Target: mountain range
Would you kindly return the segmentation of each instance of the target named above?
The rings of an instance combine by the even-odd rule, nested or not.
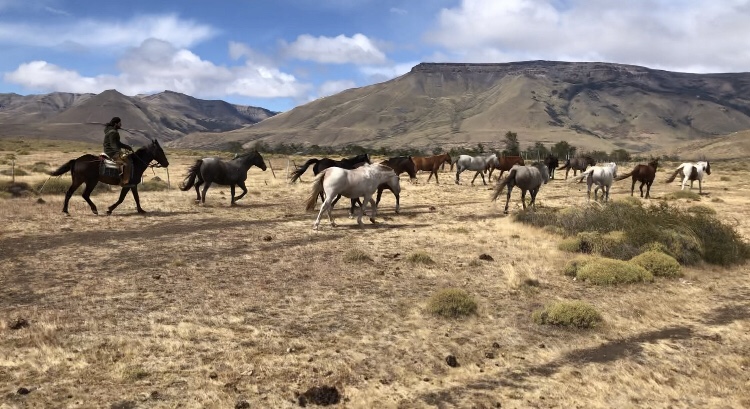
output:
[[[281,114],[258,108],[232,105],[222,101],[205,101],[169,91],[149,96],[127,97],[115,91],[107,91],[97,95],[61,93],[24,97],[13,94],[0,94],[0,137],[10,135],[49,136],[101,139],[101,128],[85,133],[81,125],[66,125],[92,121],[106,122],[114,113],[122,117],[126,127],[142,129],[164,138],[170,147],[220,149],[237,142],[249,147],[257,142],[331,146],[360,145],[368,147],[413,147],[429,149],[482,145],[501,148],[506,131],[516,132],[523,148],[536,142],[551,144],[564,140],[585,150],[611,150],[621,148],[634,152],[665,152],[699,146],[704,149],[730,135],[735,139],[750,127],[750,73],[692,74],[666,71],[631,65],[591,62],[526,61],[500,64],[428,63],[417,64],[410,72],[386,82],[348,90],[304,104]]]

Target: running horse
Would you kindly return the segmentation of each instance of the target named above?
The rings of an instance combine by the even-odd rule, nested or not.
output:
[[[448,153],[443,153],[443,154],[426,157],[414,156],[412,160],[417,171],[429,171],[430,175],[426,183],[428,183],[434,174],[436,180],[436,184],[439,184],[438,175],[438,171],[443,163],[453,164],[453,161]]]
[[[498,176],[498,180],[500,179],[505,171],[509,171],[514,165],[525,165],[523,158],[520,156],[502,156],[498,158],[497,162],[491,162],[488,166],[489,173],[488,178],[491,182],[491,177],[494,170],[496,169],[500,170],[500,175]]]
[[[636,182],[641,182],[640,187],[640,197],[644,198],[644,193],[643,189],[645,184],[646,188],[645,199],[650,198],[650,188],[654,181],[659,160],[658,158],[651,160],[647,165],[641,164],[636,165],[632,171],[615,178],[615,181],[619,181],[632,176],[631,195],[632,197],[634,194],[634,189]]]
[[[412,181],[416,179],[416,168],[411,156],[400,156],[396,157],[392,157],[379,163],[393,169],[397,176],[405,172],[407,173]],[[389,181],[389,183],[384,183],[379,186],[377,190],[376,205],[379,205],[383,191],[386,189],[390,190],[394,195],[396,199],[396,204],[395,213],[399,214],[400,208],[400,186],[399,184],[397,193],[395,185]],[[363,206],[359,198],[352,198],[349,214],[353,216],[356,205]],[[340,199],[340,195],[333,201],[332,206],[335,206],[336,202]]]
[[[595,202],[597,200],[597,194],[600,188],[602,191],[602,199],[604,202],[608,202],[610,188],[617,175],[617,165],[613,161],[602,166],[592,166],[590,167],[579,175],[575,177],[579,183],[585,178],[587,182],[587,201],[590,201],[591,191],[591,187],[595,184],[594,195]]]
[[[369,154],[365,153],[352,157],[339,160],[335,160],[328,158],[317,159],[317,158],[310,159],[297,169],[293,174],[290,183],[293,183],[301,177],[310,165],[313,165],[313,172],[316,176],[325,169],[332,167],[337,167],[351,170],[365,163],[367,164],[371,164]],[[320,196],[321,201],[325,200],[324,193],[322,190]]]
[[[50,172],[50,176],[60,176],[70,171],[72,178],[72,184],[66,193],[62,212],[68,215],[69,200],[78,187],[85,183],[86,186],[82,194],[94,214],[99,214],[96,205],[91,201],[90,196],[99,181],[111,185],[119,185],[120,181],[119,176],[110,176],[99,174],[103,159],[98,156],[87,154],[71,160],[54,171]],[[142,178],[144,172],[154,160],[162,167],[168,167],[169,163],[163,150],[155,138],[148,146],[140,148],[128,157],[132,159],[132,176],[131,181],[136,181],[134,185],[122,187],[118,201],[109,207],[107,211],[108,216],[123,201],[129,191],[131,191],[136,204],[137,212],[141,214],[147,213],[141,207],[137,187]]]
[[[521,196],[523,209],[527,209],[525,200],[527,191],[530,193],[531,198],[529,206],[535,208],[535,200],[541,186],[549,181],[549,175],[547,166],[541,163],[536,162],[529,166],[516,165],[511,168],[507,177],[502,180],[498,179],[498,183],[491,198],[494,202],[507,185],[508,189],[504,213],[508,213],[509,202],[513,188],[518,185],[522,192]]]
[[[694,163],[684,163],[679,166],[666,181],[665,183],[669,183],[673,182],[678,174],[682,175],[683,179],[681,185],[681,190],[684,190],[687,182],[690,181],[690,188],[693,189],[693,182],[697,180],[699,184],[699,194],[702,194],[702,181],[705,174],[710,175],[711,173],[710,163],[707,161],[701,161]]]
[[[593,166],[597,163],[592,157],[588,156],[579,156],[566,160],[565,164],[556,170],[566,170],[565,178],[567,181],[569,171],[572,169],[575,177],[578,171],[585,171],[588,166]]]
[[[559,166],[559,162],[558,157],[550,153],[549,153],[544,160],[544,164],[547,166],[550,179],[554,179],[555,169]]]
[[[467,155],[460,155],[456,162],[456,176],[455,183],[458,184],[460,183],[459,177],[462,172],[466,170],[470,170],[476,172],[471,182],[472,186],[477,176],[481,175],[483,184],[486,185],[484,174],[485,170],[491,166],[495,166],[499,161],[495,153],[488,155],[473,156]]]

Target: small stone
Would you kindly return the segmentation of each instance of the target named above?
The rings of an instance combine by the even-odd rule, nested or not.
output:
[[[250,404],[245,400],[239,400],[235,405],[235,409],[248,409],[250,408]]]
[[[488,261],[494,261],[494,258],[488,254],[484,254],[484,253],[479,256],[480,261],[481,260]]]
[[[538,346],[538,347],[544,349],[542,348],[546,348],[546,345],[544,343],[540,343]]]
[[[161,276],[160,274],[153,274],[152,277],[153,279],[158,280],[162,277]]]
[[[209,378],[211,379],[215,379],[214,380],[218,378],[218,374],[216,372],[212,372],[209,374]]]
[[[274,238],[271,237],[273,236],[267,235],[263,237],[263,240],[266,241],[270,241]]]
[[[493,342],[492,347],[496,349],[499,349],[500,348],[500,344],[497,342]]]
[[[47,202],[42,198],[41,197],[37,199],[36,203],[39,204],[44,204]]]
[[[31,392],[28,388],[22,387],[20,387],[17,391],[18,394],[21,395],[26,395],[30,393]]]
[[[29,323],[26,319],[22,318],[18,318],[15,320],[10,322],[8,327],[12,330],[17,330],[28,327]]]
[[[448,355],[445,359],[447,365],[454,368],[459,366],[459,365],[455,356],[451,355]]]
[[[492,352],[486,352],[485,355],[486,358],[489,359],[494,359],[495,357],[494,353]]]

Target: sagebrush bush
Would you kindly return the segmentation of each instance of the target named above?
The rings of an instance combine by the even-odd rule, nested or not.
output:
[[[716,210],[708,206],[704,205],[695,205],[688,207],[686,211],[689,213],[696,214],[708,214],[712,215],[716,214]]]
[[[369,262],[373,259],[365,252],[360,249],[351,249],[345,253],[343,257],[344,261],[358,263],[365,262]]]
[[[631,259],[630,262],[642,267],[657,277],[677,277],[682,276],[682,267],[676,259],[660,251],[651,250],[643,253]]]
[[[454,288],[448,288],[437,291],[429,300],[427,306],[427,310],[430,314],[451,318],[456,318],[475,314],[477,310],[477,304],[473,297],[463,290]]]
[[[564,268],[563,272],[565,276],[575,277],[579,269],[584,265],[594,258],[585,256],[579,256],[567,262]]]
[[[577,279],[582,280],[595,285],[608,285],[629,284],[643,282],[650,282],[654,280],[653,275],[641,266],[625,261],[600,257],[590,260],[577,269],[576,275]]]
[[[434,260],[426,253],[422,252],[416,252],[418,253],[413,253],[408,256],[407,259],[409,261],[416,264],[434,264]]]
[[[601,314],[590,304],[580,301],[558,301],[550,304],[539,310],[532,312],[532,320],[539,325],[548,325],[581,328],[593,328],[603,321]]]
[[[27,176],[28,172],[16,166],[15,169],[6,169],[0,170],[0,175],[9,176],[14,176],[12,175],[19,176]]]
[[[155,178],[138,185],[138,191],[163,191],[168,189],[168,186],[166,182]]]
[[[700,197],[699,193],[696,193],[689,190],[680,190],[665,195],[664,198],[668,200],[686,199],[691,200],[699,201]]]

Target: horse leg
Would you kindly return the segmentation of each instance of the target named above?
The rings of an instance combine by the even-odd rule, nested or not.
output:
[[[528,192],[530,192],[531,200],[529,204],[530,208],[532,205],[535,210],[535,199],[539,189],[537,187],[536,189],[532,189]]]
[[[513,185],[509,185],[508,187],[508,191],[506,197],[506,202],[504,210],[505,215],[506,214],[508,214],[509,201],[511,196],[511,192],[513,188]]]
[[[206,182],[202,190],[202,194],[201,203],[205,204],[206,195],[207,191],[212,183],[213,182]]]
[[[702,194],[702,183],[701,179],[698,179],[699,187],[699,195]],[[692,180],[691,182],[691,189],[692,187]]]
[[[456,176],[455,181],[456,184],[459,184],[459,176],[462,171],[462,170],[460,166],[457,166]]]
[[[480,173],[482,171],[477,171],[475,174],[475,175],[471,182],[471,185],[473,185],[476,178]],[[483,180],[484,180],[484,176],[482,175]]]
[[[641,182],[639,189],[640,191],[640,197],[642,198],[644,197],[644,193],[643,189],[646,182]],[[646,198],[648,198],[648,194],[646,194]]]
[[[369,203],[371,207],[371,211],[370,220],[372,224],[376,223],[375,219],[377,212],[377,204],[373,198],[372,199],[372,195],[370,195],[369,198],[365,196],[365,200],[363,205]]]
[[[327,201],[323,201],[323,203],[321,207],[318,215],[313,225],[313,230],[317,230],[319,226],[321,218],[323,214],[330,205],[331,204]],[[328,215],[328,216],[332,226],[335,226],[335,223],[333,221],[331,214],[329,210]]]
[[[491,178],[492,174],[495,169],[493,165],[492,167],[490,167],[488,178],[491,182],[492,179]]]
[[[426,183],[429,183],[429,181],[432,177],[434,172],[432,171],[431,171],[427,180]]]
[[[201,196],[199,188],[204,182],[204,180],[198,175],[197,179],[198,179],[194,186],[196,191],[197,197],[196,201],[200,203],[201,201]]]
[[[232,184],[230,186],[230,207],[235,205],[235,186],[236,185]]]
[[[646,194],[645,198],[650,198],[650,188],[653,182],[652,180],[651,182],[647,182],[647,187]]]
[[[526,210],[526,205],[525,200],[527,191],[526,189],[522,189],[522,194],[521,198],[522,200],[522,204],[523,210]]]
[[[483,184],[484,185],[486,186],[487,184],[485,178],[484,173],[480,171],[479,174],[480,174],[482,178]],[[475,177],[476,179],[476,174]],[[490,180],[491,182],[491,179]]]
[[[117,206],[122,203],[128,192],[131,188],[129,187],[122,187],[121,192],[119,198],[115,203],[108,207],[107,214],[108,215],[110,215]]]
[[[631,196],[635,195],[634,194],[634,187],[636,183],[637,180],[634,178],[632,179],[631,188]],[[642,186],[643,186],[641,183],[641,197],[643,197]]]
[[[439,184],[438,173],[437,171],[434,171],[436,182],[436,184]]]
[[[234,199],[235,203],[236,202],[243,198],[247,193],[248,191],[245,185],[244,181],[239,181],[238,183],[237,181],[237,186],[244,192]]]
[[[86,201],[89,205],[92,211],[96,215],[98,215],[98,211],[97,208],[90,198],[90,194],[92,193],[98,182],[95,178],[94,180],[90,180],[86,182],[86,186],[82,195],[82,196]]]
[[[74,193],[83,182],[74,178],[71,185],[66,193],[62,212],[66,214],[67,215],[69,215],[68,208],[70,199]]]
[[[570,169],[568,168],[566,168],[565,179],[566,180],[567,180],[569,172]]]
[[[135,185],[131,188],[132,194],[136,203],[137,211],[139,214],[143,214],[148,213],[143,209],[142,209],[140,204],[139,195],[137,188],[137,185]]]
[[[351,200],[349,212],[349,217],[350,219],[353,218],[355,208],[356,208],[358,201],[359,203],[359,198],[351,198]],[[360,205],[361,207],[361,202]]]

